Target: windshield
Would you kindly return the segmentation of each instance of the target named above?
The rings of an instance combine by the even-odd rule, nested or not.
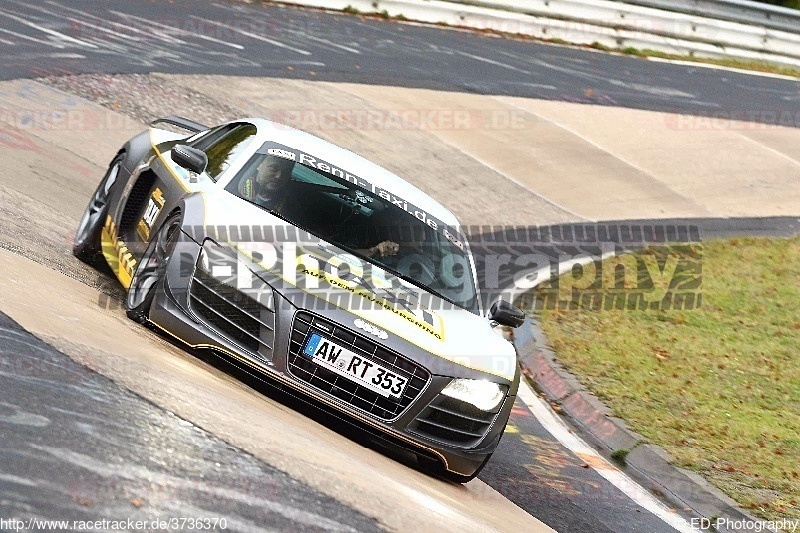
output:
[[[422,210],[382,189],[370,186],[369,182],[301,152],[268,142],[252,157],[226,187],[228,191],[277,215],[298,227],[356,255],[458,306],[477,313],[477,296],[470,263],[456,232]]]

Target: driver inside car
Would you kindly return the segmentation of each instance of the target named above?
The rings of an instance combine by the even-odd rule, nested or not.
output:
[[[288,159],[270,155],[266,157],[257,167],[254,175],[247,176],[239,185],[239,195],[245,199],[273,211],[282,212],[290,195],[290,185],[292,172],[295,163]]]
[[[286,215],[287,211],[292,208],[292,172],[294,168],[295,162],[285,158],[272,155],[268,155],[257,167],[254,175],[248,176],[239,183],[238,192],[241,197],[271,211]],[[353,248],[357,252],[368,257],[379,257],[383,258],[396,255],[400,248],[399,244],[390,240],[384,240],[373,246],[365,248]]]

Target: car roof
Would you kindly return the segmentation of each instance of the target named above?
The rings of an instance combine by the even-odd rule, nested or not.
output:
[[[251,122],[258,128],[261,142],[273,141],[304,152],[313,157],[317,157],[391,193],[395,196],[414,204],[453,228],[460,229],[460,224],[453,214],[430,196],[398,176],[378,165],[348,150],[308,133],[286,125],[260,118],[245,118],[234,122]]]

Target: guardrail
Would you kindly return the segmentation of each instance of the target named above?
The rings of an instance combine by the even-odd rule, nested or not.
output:
[[[617,49],[632,48],[654,50],[681,55],[766,61],[800,68],[800,24],[793,33],[764,26],[758,26],[607,0],[328,0],[280,0],[285,2],[331,9],[352,8],[364,13],[383,13],[393,16],[401,15],[411,20],[525,35],[547,40],[555,40],[578,44],[598,44]],[[733,2],[737,0],[678,0],[684,2]],[[667,0],[638,0],[642,2],[663,2]]]
[[[625,3],[709,18],[754,25],[796,33],[800,30],[800,10],[787,8],[746,0],[625,0]]]
[[[800,15],[794,33],[763,26],[758,26],[699,16],[607,0],[451,0],[450,3],[481,7],[539,17],[546,17],[614,29],[645,33],[659,37],[715,46],[720,49],[715,51],[706,47],[686,46],[685,42],[678,45],[690,52],[703,52],[752,58],[754,54],[773,54],[800,59]],[[646,38],[647,43],[669,44]],[[702,0],[709,4],[722,5],[711,0]],[[639,0],[649,2],[662,2],[665,0]],[[733,48],[733,54],[727,53],[727,48]]]

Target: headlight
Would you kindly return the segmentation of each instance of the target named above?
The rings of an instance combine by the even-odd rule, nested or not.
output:
[[[442,394],[471,404],[479,409],[487,412],[495,409],[503,401],[508,387],[489,381],[457,378],[445,387]]]
[[[242,269],[248,268],[238,258],[235,252],[228,248],[223,248],[207,238],[202,247],[198,261],[198,267],[206,273],[220,281],[237,288],[237,273]]]
[[[227,247],[222,247],[207,238],[202,247],[198,260],[198,266],[201,270],[215,278],[219,281],[238,289],[249,288],[251,285],[249,275],[252,271],[250,267],[241,260],[235,250]]]
[[[207,250],[212,246],[208,240],[202,247],[198,258],[198,262],[197,266],[206,273],[211,274],[211,267],[209,257]]]

